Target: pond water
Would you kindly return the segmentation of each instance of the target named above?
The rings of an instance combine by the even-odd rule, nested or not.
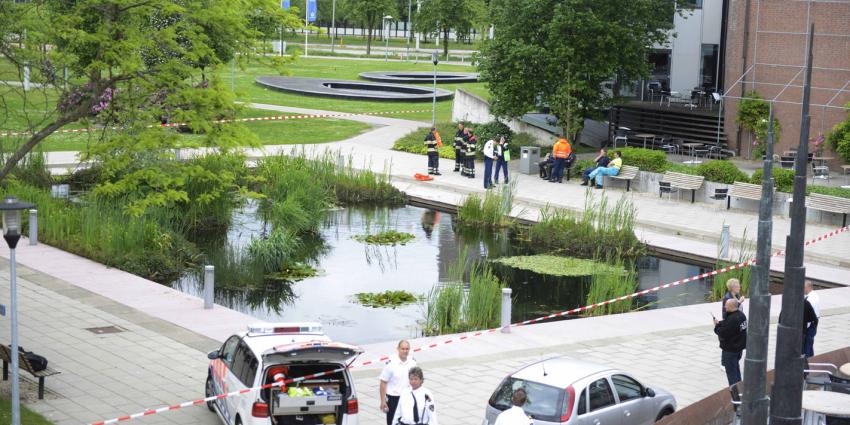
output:
[[[364,307],[352,301],[355,293],[403,290],[425,297],[437,283],[449,281],[448,268],[464,255],[473,260],[528,254],[506,234],[458,231],[453,215],[425,208],[408,206],[393,209],[343,209],[329,212],[318,237],[305,241],[309,262],[319,270],[319,275],[292,283],[276,283],[254,290],[228,289],[217,273],[215,302],[265,321],[316,321],[325,325],[325,331],[332,339],[358,344],[421,336],[418,323],[424,319],[425,307],[423,302],[394,309]],[[513,323],[584,305],[588,287],[586,279],[553,277],[494,264],[495,273],[514,290]],[[262,237],[269,229],[256,217],[256,205],[249,204],[234,213],[233,223],[226,235],[197,242],[204,253],[220,252],[227,245],[236,250],[244,249],[252,239]],[[702,272],[700,267],[653,257],[643,257],[638,262],[640,289],[648,288]],[[711,282],[697,282],[670,289],[638,299],[640,308],[659,308],[704,302]],[[415,234],[415,239],[404,246],[372,246],[356,241],[352,237],[389,229]],[[202,295],[203,281],[198,273],[190,273],[171,285],[178,290],[198,296]]]

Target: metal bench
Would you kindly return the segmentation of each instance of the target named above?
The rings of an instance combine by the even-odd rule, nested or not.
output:
[[[842,227],[847,226],[847,216],[850,211],[850,199],[820,194],[816,193],[811,193],[806,199],[806,207],[815,210],[841,214],[843,215]]]
[[[59,374],[60,372],[50,368],[49,365],[46,369],[39,371],[35,371],[30,363],[23,354],[22,352],[18,352],[18,358],[19,368],[28,372],[33,376],[38,378],[38,399],[44,399],[44,381],[45,377]],[[0,345],[0,357],[3,361],[3,381],[8,380],[9,369],[9,365],[11,362],[11,347],[4,345]]]
[[[626,181],[627,187],[627,192],[630,191],[630,184],[632,180],[636,177],[639,171],[639,168],[634,166],[622,165],[619,173],[615,176],[605,176],[614,179]]]
[[[762,186],[754,184],[738,182],[734,182],[729,191],[727,198],[727,210],[731,208],[731,201],[732,197],[735,197],[753,200],[760,200],[762,196]]]
[[[695,192],[702,187],[704,180],[704,176],[690,175],[681,173],[666,171],[660,182],[669,183],[670,187],[677,188],[683,190],[692,190],[692,203],[695,203]],[[659,194],[661,197],[661,191],[659,186]]]

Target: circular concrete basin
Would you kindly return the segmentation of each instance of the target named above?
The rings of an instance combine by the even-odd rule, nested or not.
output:
[[[414,101],[432,101],[434,94],[433,88],[406,85],[342,80],[334,80],[298,77],[263,76],[255,79],[256,83],[269,88],[282,91],[307,95],[358,100],[401,101],[409,102]],[[436,96],[437,100],[451,99],[454,93],[443,89],[436,89]]]
[[[361,78],[372,81],[394,83],[433,83],[434,79],[434,73],[426,71],[399,71],[395,72],[387,71],[375,71],[373,72],[365,72],[358,74]],[[477,82],[479,74],[475,73],[453,72],[437,72],[436,77],[437,83],[456,83]]]

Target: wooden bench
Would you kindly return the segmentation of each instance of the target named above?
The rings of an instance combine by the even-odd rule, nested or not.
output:
[[[816,193],[811,193],[806,199],[806,207],[815,210],[841,214],[843,215],[842,227],[847,226],[847,216],[850,211],[850,199],[820,194]]]
[[[690,175],[681,173],[666,171],[660,182],[669,183],[669,186],[683,190],[692,190],[692,203],[695,203],[695,192],[702,187],[704,180],[704,176]],[[661,191],[659,187],[659,194],[661,197]]]
[[[627,192],[630,191],[630,184],[632,180],[636,177],[639,171],[638,167],[626,165],[622,165],[619,173],[615,176],[605,176],[613,179],[622,180],[626,181],[627,187]]]
[[[38,399],[44,399],[44,381],[45,377],[59,374],[60,372],[52,369],[48,366],[46,369],[36,372],[30,363],[23,354],[21,351],[18,355],[19,368],[28,372],[33,376],[38,378]],[[8,380],[9,369],[9,365],[11,362],[11,350],[9,346],[4,345],[0,345],[0,357],[3,361],[3,381]]]
[[[731,187],[728,193],[727,200],[727,210],[731,208],[731,201],[732,197],[735,197],[753,200],[760,200],[762,196],[762,186],[754,184],[738,182],[736,180]]]

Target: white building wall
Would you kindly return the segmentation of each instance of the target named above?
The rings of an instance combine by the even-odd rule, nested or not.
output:
[[[722,0],[705,0],[703,6],[702,44],[720,44],[722,28]]]
[[[686,96],[690,96],[690,90],[697,85],[699,80],[702,33],[702,10],[694,10],[685,13],[684,16],[676,15],[674,19],[674,25],[677,35],[672,41],[672,47],[670,77],[670,89]]]

